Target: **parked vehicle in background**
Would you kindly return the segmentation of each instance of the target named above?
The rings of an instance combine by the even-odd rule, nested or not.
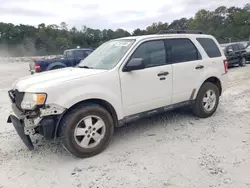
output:
[[[75,66],[80,63],[80,61],[87,57],[92,51],[93,53],[93,49],[89,48],[81,48],[83,49],[78,48],[76,49],[69,49],[64,51],[63,56],[62,58],[49,58],[37,59],[30,63],[29,66],[31,74],[38,73],[45,71],[53,70],[67,67],[71,67]]]
[[[34,146],[29,135],[36,134],[41,134],[47,139],[53,139],[59,137],[66,150],[78,157],[88,157],[96,155],[105,149],[111,140],[115,128],[138,119],[166,112],[177,108],[189,106],[195,115],[201,118],[206,118],[212,116],[218,107],[220,97],[227,87],[227,61],[217,41],[213,36],[198,33],[192,34],[178,32],[174,34],[162,34],[126,37],[108,41],[100,46],[77,66],[73,68],[67,68],[27,77],[21,78],[13,84],[13,88],[9,92],[9,96],[12,102],[12,107],[14,114],[9,115],[8,122],[13,124],[17,132],[28,148],[32,150]]]
[[[249,64],[250,62],[250,41],[246,46],[245,51],[246,49],[246,59]]]
[[[229,66],[233,66],[233,65],[237,64],[242,67],[244,67],[246,64],[247,53],[245,47],[242,43],[232,43],[234,44],[230,44],[224,47],[224,53],[227,59],[228,63]]]

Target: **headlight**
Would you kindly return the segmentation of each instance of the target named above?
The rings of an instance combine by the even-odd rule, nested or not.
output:
[[[34,108],[38,105],[42,105],[45,104],[47,96],[45,93],[25,93],[23,100],[21,103],[21,108],[27,110],[31,110],[36,109]]]

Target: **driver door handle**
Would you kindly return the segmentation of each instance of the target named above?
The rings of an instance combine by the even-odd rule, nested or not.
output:
[[[158,76],[160,77],[161,76],[166,76],[170,73],[168,72],[161,72],[156,75]]]

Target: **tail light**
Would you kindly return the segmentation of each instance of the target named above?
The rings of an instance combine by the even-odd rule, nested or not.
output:
[[[36,65],[35,63],[34,67],[36,71],[40,71],[41,69],[40,65]]]
[[[226,74],[228,71],[228,61],[226,60],[224,60],[224,68]]]

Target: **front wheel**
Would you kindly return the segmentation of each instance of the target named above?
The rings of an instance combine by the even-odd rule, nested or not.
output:
[[[243,57],[240,61],[239,66],[244,67],[246,66],[246,59]]]
[[[87,105],[82,105],[71,110],[63,119],[61,124],[60,133],[62,144],[68,152],[69,151],[72,155],[80,158],[89,157],[96,155],[103,151],[108,145],[110,141],[114,131],[114,126],[112,118],[108,111],[102,107],[98,105],[94,104],[89,104]]]
[[[193,111],[195,115],[201,118],[206,118],[211,116],[212,115],[213,115],[217,108],[219,103],[219,91],[218,87],[214,84],[209,82],[205,82],[207,83],[204,83],[200,89],[200,90],[195,101],[195,104],[193,108]]]

